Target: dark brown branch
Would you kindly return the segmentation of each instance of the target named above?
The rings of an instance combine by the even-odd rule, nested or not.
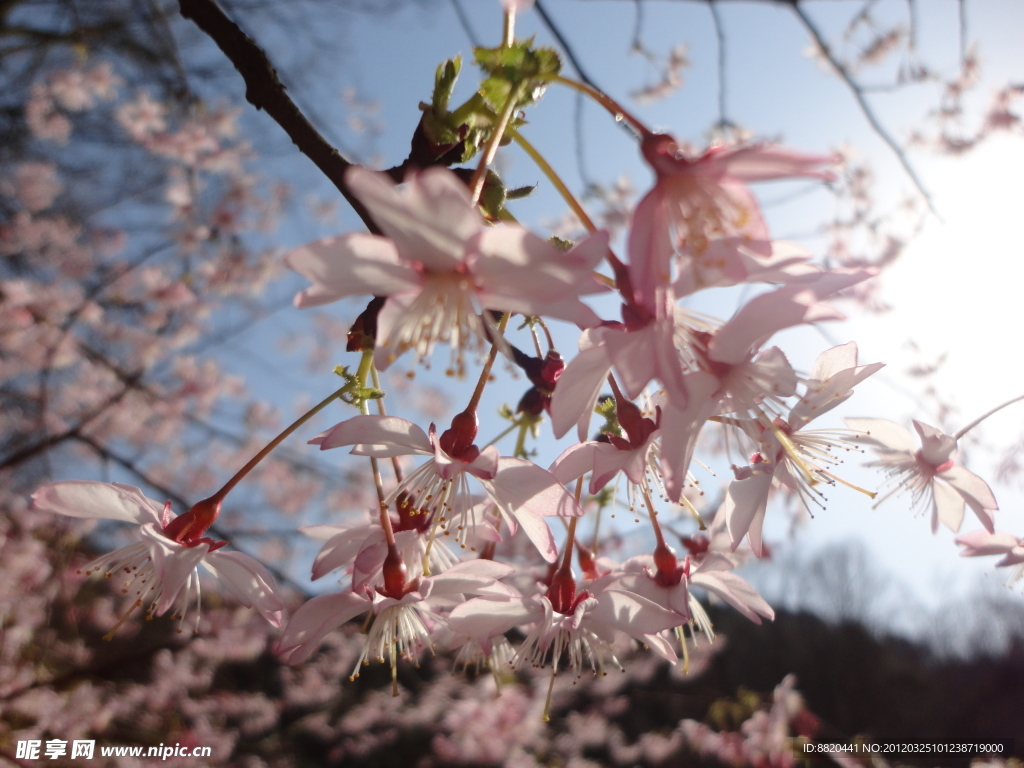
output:
[[[264,111],[282,127],[300,151],[310,159],[338,189],[360,217],[371,232],[380,233],[364,206],[353,196],[344,179],[346,170],[353,165],[322,137],[288,95],[275,69],[263,50],[234,23],[213,0],[179,0],[181,16],[191,20],[214,41],[241,74],[246,86],[246,100],[259,110]]]
[[[904,150],[881,123],[868,101],[862,88],[853,78],[850,72],[834,54],[817,26],[806,13],[798,2],[792,2],[789,6],[810,35],[822,54],[851,91],[863,114],[877,135],[889,146],[915,187],[926,203],[930,211],[937,217],[939,216],[929,193],[924,186],[916,171],[909,161]]]

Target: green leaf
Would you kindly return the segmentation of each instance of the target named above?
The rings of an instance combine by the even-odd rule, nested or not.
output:
[[[435,83],[432,98],[432,105],[436,114],[443,114],[447,112],[449,102],[453,94],[453,90],[461,70],[462,61],[461,56],[457,56],[453,59],[447,60],[438,66],[435,77]]]
[[[533,38],[523,41],[517,41],[513,45],[494,48],[475,48],[474,55],[476,62],[488,76],[481,85],[479,92],[493,109],[500,110],[516,88],[520,89],[517,94],[517,106],[527,106],[539,99],[547,84],[560,73],[561,62],[557,52],[549,48],[533,48]]]

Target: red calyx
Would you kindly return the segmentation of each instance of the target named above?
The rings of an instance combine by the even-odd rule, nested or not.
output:
[[[395,544],[389,544],[388,551],[382,568],[384,584],[382,595],[396,599],[401,599],[405,591],[406,586],[407,568]]]
[[[597,570],[596,561],[591,551],[577,543],[576,547],[578,562],[585,576],[589,579],[595,579],[600,575]]]
[[[202,536],[219,516],[222,500],[209,498],[197,503],[185,513],[166,524],[162,530],[163,534],[170,539],[186,546],[195,546],[201,543],[215,544],[217,549],[227,542],[218,543]]]
[[[710,541],[706,536],[698,534],[692,537],[682,537],[681,541],[692,556],[698,557],[709,552]]]
[[[735,366],[732,364],[710,359],[708,349],[713,337],[711,333],[703,331],[698,331],[693,334],[694,338],[694,351],[698,357],[700,366],[720,380],[723,380],[732,370]]]
[[[475,410],[471,412],[467,411],[458,414],[453,418],[451,426],[440,436],[439,445],[447,454],[453,458],[468,462],[475,460],[479,454],[479,449],[473,444],[477,435],[479,423]]]
[[[664,543],[655,548],[653,555],[656,568],[654,578],[655,582],[661,586],[668,587],[678,585],[683,575],[683,569],[680,565],[674,551]]]
[[[578,604],[590,594],[584,591],[577,596],[576,589],[576,582],[572,569],[558,569],[552,578],[546,596],[551,603],[554,611],[566,615],[573,613]]]
[[[914,455],[915,458],[919,465],[933,474],[938,474],[948,470],[954,466],[954,461],[951,459],[939,465],[934,465],[926,461],[923,457],[923,452],[919,449]]]

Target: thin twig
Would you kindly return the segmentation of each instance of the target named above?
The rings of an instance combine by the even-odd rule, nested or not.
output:
[[[926,203],[932,214],[941,219],[929,193],[924,186],[902,148],[882,124],[868,102],[862,89],[845,66],[837,58],[825,40],[819,28],[806,13],[798,2],[792,2],[789,6],[811,36],[823,55],[851,91],[863,114],[875,132],[891,149],[915,187]]]
[[[726,78],[727,56],[726,42],[723,23],[715,0],[710,0],[709,6],[714,24],[718,48],[717,65],[719,126],[724,127],[731,124],[727,116],[727,89]]]
[[[473,47],[480,47],[480,42],[460,1],[461,0],[450,0],[462,28]]]

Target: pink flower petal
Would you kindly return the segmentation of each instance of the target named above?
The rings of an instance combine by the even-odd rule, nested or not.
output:
[[[949,483],[965,501],[990,533],[994,533],[994,521],[991,512],[998,509],[998,504],[989,486],[983,479],[961,466],[954,466],[938,475],[939,477]]]
[[[912,423],[919,436],[921,444],[921,456],[924,461],[935,467],[941,466],[950,460],[957,447],[957,439],[936,428],[913,419]]]
[[[758,614],[770,620],[774,620],[774,611],[752,586],[736,573],[720,571],[704,573],[698,570],[690,577],[691,584],[699,586],[716,595],[734,607],[750,620],[757,624],[762,622]]]
[[[747,471],[742,478],[732,481],[728,487],[723,513],[726,517],[727,528],[730,536],[732,550],[736,549],[743,538],[751,529],[755,529],[751,541],[751,547],[757,557],[761,556],[760,530],[765,515],[768,495],[771,486],[772,474],[767,468],[756,472]]]
[[[585,441],[594,406],[611,369],[611,364],[603,346],[593,345],[592,340],[599,337],[591,330],[581,336],[581,348],[577,356],[570,361],[559,378],[551,403],[552,428],[556,438],[561,438],[573,425],[577,424],[579,440]],[[586,342],[592,342],[585,350],[582,345]]]
[[[390,416],[359,415],[338,424],[322,435],[310,441],[311,444],[319,444],[322,450],[351,445],[355,447],[349,452],[354,455],[370,456],[382,458],[414,454],[432,455],[434,451],[427,434],[419,426],[408,420]]]
[[[911,455],[916,449],[916,444],[910,433],[900,425],[886,419],[862,418],[845,418],[845,422],[848,427],[858,433],[857,442],[877,446],[889,452],[905,452]]]
[[[449,615],[447,623],[453,632],[480,640],[486,640],[506,632],[514,627],[521,626],[539,619],[543,613],[543,607],[539,600],[516,597],[508,598],[492,597],[478,597],[456,606]]]
[[[417,286],[421,279],[415,269],[399,259],[395,246],[391,241],[378,236],[362,233],[356,233],[314,242],[298,248],[285,256],[286,265],[311,281],[313,285],[295,296],[295,305],[300,308],[316,306],[354,295],[386,295]]]
[[[209,552],[209,544],[201,544],[191,547],[182,546],[163,535],[155,524],[147,523],[140,528],[140,533],[150,546],[156,581],[159,585],[160,592],[153,611],[154,615],[163,615],[175,602],[181,590],[194,575],[197,566]]]
[[[160,525],[163,506],[145,496],[139,488],[118,483],[106,483],[94,481],[63,481],[44,486],[32,495],[34,509],[87,519],[109,519],[140,524],[151,522]]]
[[[595,595],[595,605],[588,610],[587,617],[600,623],[620,630],[634,637],[652,634],[678,626],[681,622],[678,614],[636,594],[614,589],[608,589]]]
[[[724,173],[730,178],[745,182],[752,182],[799,177],[808,177],[829,180],[835,179],[831,171],[821,169],[821,166],[836,164],[837,160],[836,156],[815,156],[805,155],[780,147],[768,145],[758,145],[731,150],[723,150],[716,158],[717,162],[724,166]]]
[[[962,523],[964,512],[965,500],[957,493],[955,489],[945,483],[933,480],[931,485],[932,495],[932,515],[931,524],[932,534],[936,533],[940,522],[954,532],[958,531]]]
[[[269,571],[260,563],[253,558],[240,552],[230,551],[215,551],[208,553],[204,559],[204,564],[211,568],[226,587],[245,607],[256,608],[274,627],[280,627],[284,608],[275,591],[275,581]]]
[[[513,588],[496,580],[514,574],[514,569],[507,565],[489,560],[475,560],[458,563],[442,573],[430,578],[431,585],[430,592],[432,597],[463,594],[468,595],[503,595],[515,598],[519,593]]]
[[[285,663],[293,665],[301,663],[310,657],[327,635],[351,619],[371,609],[373,603],[368,598],[350,591],[344,593],[319,596],[306,601],[293,615],[276,646],[276,652]]]
[[[1002,555],[1009,552],[1019,545],[1019,540],[1014,535],[1004,532],[991,532],[980,530],[959,536],[954,540],[957,545],[965,547],[959,554],[966,557],[977,556]]]
[[[482,221],[471,205],[467,188],[447,169],[431,168],[407,176],[405,186],[399,190],[387,176],[354,165],[346,173],[346,181],[352,191],[369,210],[372,217],[386,236],[395,242],[400,257],[404,260],[421,263],[429,270],[435,272],[451,272],[460,265],[471,245],[482,229]]]

